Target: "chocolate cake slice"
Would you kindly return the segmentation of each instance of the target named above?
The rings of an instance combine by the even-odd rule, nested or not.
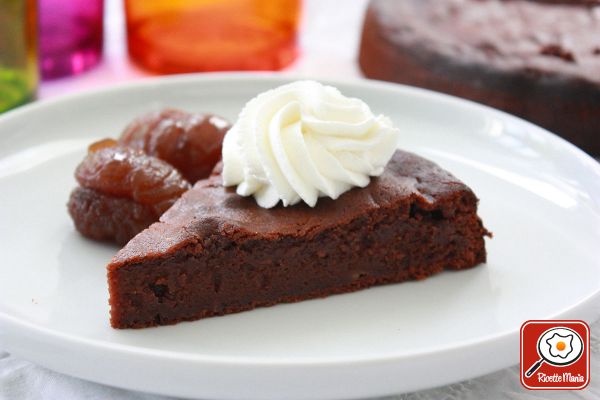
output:
[[[155,223],[135,237],[119,252],[108,266],[112,326],[116,328],[135,328],[171,324],[286,302],[293,302],[363,289],[370,286],[425,278],[446,269],[458,270],[472,267],[486,261],[484,236],[489,235],[477,214],[477,198],[467,186],[433,163],[414,154],[397,150],[380,177],[372,179],[368,187],[351,189],[336,200],[322,198],[314,208],[301,204],[290,207],[260,208],[253,199],[237,195],[234,188],[223,188],[219,169],[208,179],[200,181]]]

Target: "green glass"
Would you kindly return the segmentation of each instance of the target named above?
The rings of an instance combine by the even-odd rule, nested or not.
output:
[[[37,24],[36,20],[37,8],[36,0],[0,0],[0,113],[30,101],[34,99],[38,82],[37,51]]]

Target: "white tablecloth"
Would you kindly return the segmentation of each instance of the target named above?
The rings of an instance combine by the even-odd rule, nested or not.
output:
[[[321,78],[350,79],[361,77],[356,62],[361,23],[366,0],[339,1],[331,0],[305,0],[304,19],[301,41],[302,53],[297,62],[282,73]],[[97,400],[167,399],[163,397],[117,389],[69,377],[40,367],[2,351],[0,342],[0,400],[62,400],[81,399]],[[517,366],[473,380],[422,392],[395,396],[394,399],[431,399],[442,400],[463,399],[467,400],[486,399],[494,400],[575,399],[600,400],[600,323],[592,326],[592,371],[591,384],[584,391],[528,391],[521,387]],[[107,0],[107,13],[105,59],[102,65],[78,77],[62,79],[43,84],[40,91],[40,98],[48,98],[67,93],[145,77],[146,73],[131,64],[125,56],[123,20],[120,0]]]

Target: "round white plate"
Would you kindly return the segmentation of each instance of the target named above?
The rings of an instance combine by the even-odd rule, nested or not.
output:
[[[116,137],[133,117],[168,106],[219,113],[233,120],[246,101],[258,93],[286,82],[286,78],[269,75],[215,75],[164,78],[36,103],[0,117],[0,241],[2,248],[0,267],[0,345],[15,354],[55,370],[78,377],[125,388],[186,397],[221,399],[257,399],[360,398],[421,389],[482,375],[519,362],[519,327],[526,319],[581,318],[590,322],[598,316],[593,303],[600,298],[600,165],[579,150],[538,127],[492,109],[451,97],[403,86],[370,82],[336,83],[343,93],[364,99],[375,112],[389,115],[402,130],[402,147],[435,161],[468,184],[480,198],[480,215],[495,238],[487,241],[488,263],[467,271],[441,274],[423,281],[384,286],[348,294],[164,327],[139,330],[113,330],[109,325],[105,265],[118,248],[83,239],[74,229],[64,205],[74,184],[73,172],[91,141],[108,136]]]

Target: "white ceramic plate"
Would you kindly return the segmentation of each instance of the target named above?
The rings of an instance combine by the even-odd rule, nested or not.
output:
[[[0,242],[2,246],[0,269],[0,345],[15,354],[55,370],[78,377],[125,388],[172,395],[218,399],[290,398],[356,398],[410,391],[474,377],[518,363],[518,330],[524,320],[547,318],[582,318],[592,322],[598,315],[592,304],[600,298],[600,165],[573,146],[535,126],[495,110],[447,96],[397,85],[366,82],[336,84],[345,94],[363,98],[375,112],[388,114],[402,130],[402,147],[438,162],[472,187],[480,198],[480,215],[495,237],[487,242],[489,263],[468,271],[441,274],[427,280],[375,288],[351,294],[279,306],[173,326],[139,330],[114,330],[109,327],[105,265],[118,248],[82,239],[75,231],[64,206],[74,183],[73,172],[92,140],[118,135],[127,122],[139,114],[167,106],[215,112],[234,120],[242,105],[257,93],[286,82],[282,77],[249,75],[207,75],[159,79],[36,103],[0,117]]]

